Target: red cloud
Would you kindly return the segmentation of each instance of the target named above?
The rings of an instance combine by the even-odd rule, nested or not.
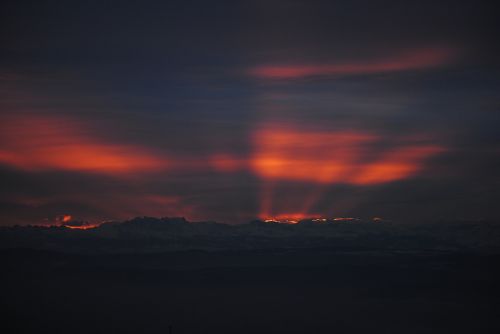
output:
[[[258,175],[265,179],[295,180],[326,184],[337,183],[364,185],[391,182],[411,177],[421,170],[426,159],[442,151],[444,148],[434,145],[408,144],[397,146],[377,154],[370,148],[385,138],[379,135],[358,131],[317,132],[301,130],[293,127],[264,127],[257,130],[254,137],[254,155],[251,161],[251,168]]]
[[[262,179],[260,199],[260,216],[266,218],[294,208],[294,215],[283,214],[294,217],[299,213],[304,216],[310,216],[309,211],[321,197],[322,189],[326,186],[334,184],[348,184],[362,186],[381,184],[403,180],[415,176],[424,169],[426,160],[443,151],[443,147],[426,143],[421,138],[417,141],[405,137],[404,144],[394,144],[384,149],[380,148],[381,144],[387,142],[384,136],[362,131],[313,131],[291,126],[275,126],[271,124],[257,129],[254,134],[253,155],[249,162],[251,170]],[[286,192],[276,196],[275,191],[278,181],[295,181],[299,183],[310,183],[309,187],[296,192]]]
[[[1,136],[0,151],[0,163],[7,164],[24,170],[63,170],[100,173],[116,175],[123,173],[139,172],[163,169],[168,165],[166,159],[157,156],[143,147],[111,143],[99,138],[97,134],[90,134],[89,129],[75,119],[56,117],[18,116],[4,119],[0,126]]]
[[[262,65],[257,66],[249,70],[249,75],[263,79],[295,79],[313,76],[350,75],[370,74],[411,70],[421,69],[444,65],[450,62],[455,54],[454,50],[447,48],[426,48],[411,51],[397,56],[380,59],[376,59],[354,62],[332,63],[306,64],[282,65],[278,64]]]

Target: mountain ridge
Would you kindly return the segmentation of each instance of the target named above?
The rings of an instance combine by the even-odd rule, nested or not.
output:
[[[137,217],[123,222],[107,222],[91,228],[73,228],[77,226],[88,226],[81,222],[75,222],[60,226],[14,226],[0,228],[0,248],[30,248],[44,250],[58,250],[76,252],[154,252],[196,250],[240,250],[314,248],[347,249],[356,250],[390,250],[409,251],[437,250],[442,251],[500,253],[500,223],[493,221],[464,221],[412,224],[402,224],[384,221],[372,222],[360,221],[315,221],[311,219],[302,220],[295,224],[280,223],[275,221],[269,222],[255,220],[246,224],[232,225],[209,221],[205,222],[191,222],[181,217]]]

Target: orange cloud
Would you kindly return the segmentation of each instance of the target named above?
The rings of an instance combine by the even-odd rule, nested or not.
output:
[[[409,137],[401,138],[405,144],[393,144],[388,148],[380,148],[388,141],[384,136],[369,132],[346,130],[334,132],[306,130],[293,126],[278,126],[271,124],[259,128],[255,131],[253,139],[254,152],[249,164],[250,169],[263,180],[261,187],[260,202],[260,217],[264,218],[277,216],[298,216],[287,214],[277,214],[283,210],[287,211],[291,208],[298,209],[302,216],[306,217],[313,204],[319,200],[326,186],[333,184],[346,184],[367,186],[387,183],[406,179],[417,175],[425,166],[426,160],[445,150],[437,145],[425,144],[425,140],[420,137],[413,138]],[[297,192],[292,192],[292,199],[287,192],[274,196],[278,181],[295,181],[311,184],[310,189],[305,188]],[[301,194],[298,198],[297,193]]]
[[[67,118],[53,117],[18,116],[2,120],[0,127],[1,134],[0,153],[0,163],[7,164],[24,170],[63,170],[114,174],[148,171],[163,169],[167,167],[167,162],[165,158],[157,156],[143,147],[111,143],[100,139],[98,135],[89,132],[88,128],[76,120]]]
[[[264,128],[257,131],[254,138],[255,153],[251,163],[253,171],[264,178],[276,179],[302,180],[323,183],[331,183],[344,180],[355,162],[362,154],[363,144],[374,140],[373,135],[348,131],[332,133],[319,132],[311,132],[294,129],[282,129]]]
[[[394,148],[376,155],[372,148],[384,138],[378,135],[357,131],[318,132],[303,130],[291,127],[262,127],[255,132],[254,139],[254,153],[251,163],[252,170],[258,175],[265,179],[293,180],[327,184],[337,183],[356,184],[373,184],[390,182],[403,179],[412,176],[422,168],[424,160],[443,150],[441,147],[429,145],[407,145]]]
[[[283,65],[278,64],[264,65],[257,66],[249,70],[249,75],[263,79],[294,79],[315,76],[344,75],[352,75],[369,74],[404,71],[421,69],[444,65],[450,62],[455,54],[454,50],[447,48],[424,48],[410,51],[400,55],[386,58],[354,62],[332,63]]]
[[[435,145],[426,145],[422,146],[406,146],[392,150],[392,151],[382,154],[380,158],[368,163],[360,168],[358,173],[354,174],[349,181],[354,184],[365,185],[390,182],[407,178],[412,176],[418,172],[423,166],[423,162],[428,158],[433,156],[443,151],[443,148]]]

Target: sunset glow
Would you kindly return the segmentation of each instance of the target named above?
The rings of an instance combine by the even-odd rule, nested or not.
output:
[[[186,156],[167,160],[165,152],[155,154],[152,148],[123,144],[118,144],[94,134],[92,127],[75,119],[46,116],[42,117],[10,117],[1,124],[0,162],[25,171],[39,171],[62,170],[82,173],[101,174],[118,177],[162,171],[177,172],[202,173],[212,170],[221,174],[248,173],[260,178],[259,217],[296,221],[311,216],[310,210],[322,197],[327,186],[337,184],[360,186],[370,186],[403,180],[416,176],[424,169],[426,160],[446,150],[442,147],[430,144],[420,137],[400,138],[389,146],[379,144],[387,142],[387,137],[374,131],[349,129],[328,131],[324,129],[302,127],[292,124],[280,124],[269,122],[256,126],[249,139],[252,149],[248,156],[220,152],[209,155],[207,164],[200,164],[196,156]],[[113,205],[108,205],[103,209],[118,217],[127,217],[146,212],[157,214],[195,215],[193,207],[182,203],[182,199],[172,196],[156,195],[152,193],[136,198],[131,194],[113,195]],[[281,181],[309,183],[308,189],[279,195],[277,191]],[[299,208],[300,214],[282,214],[290,208]],[[69,215],[61,221],[66,222],[72,220]],[[86,202],[100,207],[90,199]]]
[[[63,225],[63,227],[75,230],[86,230],[95,228],[101,225],[99,224],[90,224],[86,225],[74,225],[76,226],[70,225]]]
[[[302,203],[300,219],[307,216],[311,207],[320,200],[325,187],[329,185],[338,184],[361,186],[369,186],[404,180],[415,176],[424,169],[427,160],[446,150],[442,146],[412,142],[412,138],[401,138],[401,145],[396,142],[389,147],[380,148],[380,143],[386,141],[385,136],[363,131],[331,131],[302,129],[296,126],[267,124],[258,129],[254,136],[254,154],[250,164],[252,171],[262,178],[260,203],[261,217],[275,217],[277,206],[286,208],[294,205],[287,197],[275,195],[275,190],[279,182],[293,181],[311,183],[310,190],[306,192],[302,191],[293,198],[294,202]]]
[[[328,184],[337,183],[356,184],[360,185],[392,182],[412,176],[422,168],[425,160],[443,151],[442,147],[427,145],[405,145],[387,150],[373,156],[375,145],[385,138],[374,134],[350,131],[317,132],[303,130],[293,127],[277,128],[265,127],[255,132],[255,151],[252,161],[252,170],[265,179],[275,179],[305,181]]]
[[[201,334],[255,334],[394,333],[485,334],[500,333],[499,293],[500,220],[500,21],[494,1],[255,0],[245,1],[168,0],[164,1],[10,1],[0,5],[0,234],[2,334]]]
[[[425,159],[432,157],[445,150],[441,147],[433,145],[423,146],[407,146],[399,148],[393,150],[382,154],[380,158],[367,164],[361,170],[358,174],[352,177],[351,182],[355,184],[366,185],[389,182],[407,178],[416,174],[423,166]]]
[[[278,179],[301,180],[322,183],[329,183],[342,181],[347,178],[351,167],[359,156],[364,153],[359,151],[364,149],[363,143],[368,143],[374,140],[372,135],[353,132],[319,133],[293,129],[281,129],[264,128],[255,133],[255,154],[252,161],[252,168],[255,173],[266,179]]]
[[[4,119],[0,127],[2,141],[0,145],[0,162],[25,170],[63,170],[87,172],[117,175],[125,173],[130,173],[159,170],[167,168],[168,164],[166,158],[157,156],[146,149],[137,146],[111,143],[99,138],[99,134],[92,134],[84,124],[70,118],[46,117],[12,117]]]
[[[310,64],[280,65],[278,64],[257,66],[249,71],[249,75],[264,79],[295,79],[313,76],[352,75],[359,75],[412,70],[429,68],[446,64],[454,57],[455,53],[452,49],[444,48],[425,48],[403,52],[399,55],[390,57],[353,62],[326,63]]]
[[[291,213],[287,214],[282,214],[274,215],[270,217],[265,217],[263,218],[265,222],[285,223],[288,224],[296,224],[301,220],[311,217],[311,216],[304,213]]]

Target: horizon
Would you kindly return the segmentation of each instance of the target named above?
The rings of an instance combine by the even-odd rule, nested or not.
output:
[[[60,220],[56,222],[48,222],[21,224],[8,224],[0,225],[0,228],[24,227],[47,228],[65,228],[75,230],[89,230],[112,224],[125,224],[133,222],[137,223],[154,220],[160,222],[164,222],[166,227],[169,222],[182,220],[187,224],[203,224],[207,223],[220,225],[235,226],[251,225],[258,222],[268,226],[277,225],[295,225],[299,226],[312,224],[317,226],[326,225],[351,224],[355,225],[360,224],[369,224],[378,225],[385,224],[405,226],[427,226],[445,224],[479,224],[496,225],[500,226],[500,220],[496,219],[484,219],[480,218],[472,219],[446,219],[424,220],[414,220],[406,221],[385,219],[380,217],[372,217],[368,218],[356,217],[322,217],[316,216],[296,218],[283,216],[281,217],[256,218],[243,222],[207,220],[192,220],[187,217],[179,216],[167,216],[163,217],[145,216],[135,216],[127,219],[117,220],[91,221],[86,221],[74,219],[64,220]]]

